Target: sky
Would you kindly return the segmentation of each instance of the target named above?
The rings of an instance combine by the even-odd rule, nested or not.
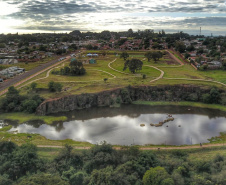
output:
[[[168,33],[182,31],[191,34],[198,35],[201,26],[203,35],[211,35],[212,32],[215,35],[226,35],[226,0],[142,0],[60,0],[0,0],[0,33],[31,33],[54,32],[59,33],[66,32],[70,32],[74,30],[79,30],[83,32],[90,31],[100,32],[105,30],[114,31],[126,31],[129,29],[133,29],[133,31],[148,29],[152,29],[156,32],[163,29]]]

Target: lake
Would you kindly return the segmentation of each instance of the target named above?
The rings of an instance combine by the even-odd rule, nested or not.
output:
[[[68,117],[67,121],[60,123],[60,122],[49,125],[44,124],[40,121],[31,121],[23,124],[9,123],[14,126],[10,131],[18,130],[18,133],[37,133],[44,136],[49,139],[55,140],[72,139],[78,141],[86,141],[95,144],[105,141],[110,144],[129,145],[161,144],[172,145],[177,145],[207,143],[209,138],[218,136],[220,132],[226,131],[226,112],[212,109],[178,106],[159,106],[137,105],[123,105],[119,108],[108,108],[104,107],[98,108],[92,108],[84,110],[80,110],[57,114],[56,116],[64,115]],[[161,121],[166,120],[170,114],[175,119],[166,123],[160,127],[150,126],[150,123],[157,124]],[[140,124],[146,124],[142,128]]]

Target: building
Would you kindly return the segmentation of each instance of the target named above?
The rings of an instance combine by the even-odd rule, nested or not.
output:
[[[89,60],[89,64],[96,64],[96,60],[92,58],[92,59]]]

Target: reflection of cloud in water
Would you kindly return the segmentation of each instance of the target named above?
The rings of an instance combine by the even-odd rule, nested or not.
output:
[[[167,114],[141,114],[138,118],[133,118],[126,116],[119,116],[95,119],[91,119],[84,121],[77,120],[66,122],[63,125],[62,130],[56,130],[54,126],[46,125],[41,125],[40,127],[36,128],[30,125],[23,124],[11,130],[18,130],[19,132],[38,133],[50,139],[63,139],[70,138],[74,140],[87,141],[93,143],[98,143],[104,140],[112,144],[130,145],[134,142],[136,144],[164,144],[162,143],[179,145],[184,144],[191,144],[191,139],[193,144],[203,142],[207,142],[208,138],[219,135],[219,132],[226,130],[225,117],[210,119],[206,116],[190,114],[176,114],[172,116],[176,119],[174,121],[166,123],[161,127],[150,127],[150,122],[155,124],[166,119]],[[140,127],[141,123],[145,124],[145,127]],[[181,127],[177,126],[181,125]]]

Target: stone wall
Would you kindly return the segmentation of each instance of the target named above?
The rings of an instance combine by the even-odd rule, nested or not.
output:
[[[121,89],[114,89],[112,90],[89,94],[84,94],[67,96],[55,99],[51,99],[47,100],[40,104],[35,113],[39,115],[44,115],[48,114],[53,113],[68,111],[79,109],[83,109],[92,107],[109,106],[113,105],[116,103],[120,104],[121,103],[130,103],[134,101],[140,100],[145,101],[201,101],[201,96],[205,93],[209,93],[210,89],[209,87],[189,85],[176,85],[172,86],[147,86],[129,87]]]

